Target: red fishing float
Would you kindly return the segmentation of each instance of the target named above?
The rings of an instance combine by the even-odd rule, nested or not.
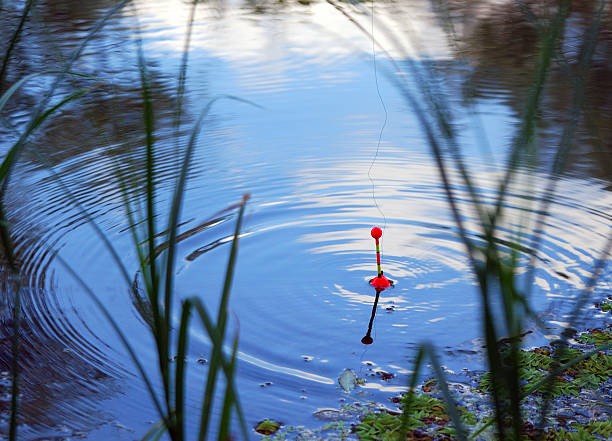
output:
[[[381,291],[392,286],[392,282],[384,276],[383,272],[381,268],[380,249],[379,240],[382,236],[382,229],[376,226],[371,229],[371,235],[375,240],[376,247],[377,269],[377,276],[370,280],[370,284],[377,290]]]

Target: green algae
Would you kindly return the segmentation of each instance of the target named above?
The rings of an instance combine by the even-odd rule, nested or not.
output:
[[[406,430],[408,439],[452,439],[455,433],[446,408],[446,404],[441,400],[425,393],[417,393],[410,395],[405,395],[402,399],[402,407],[409,410],[406,415],[393,415],[387,412],[372,413],[365,416],[355,428],[355,432],[362,441],[398,441],[402,439],[402,433]],[[477,420],[476,416],[464,407],[458,405],[458,410],[463,423],[468,426],[476,424]],[[405,426],[401,426],[404,418]]]
[[[605,383],[612,375],[612,356],[600,351],[558,373],[552,380],[551,394],[554,398],[563,395],[576,395],[583,389],[596,389]],[[539,385],[543,384],[553,368],[565,365],[570,365],[572,361],[582,356],[584,352],[575,348],[555,348],[545,347],[527,351],[523,350],[519,351],[520,377],[524,381],[523,388],[524,393],[541,393]],[[597,344],[611,336],[609,331],[601,332],[595,333],[583,334],[582,338],[584,342]],[[491,389],[491,373],[486,373],[481,377],[478,388],[482,393],[488,393]]]
[[[391,400],[408,410],[407,415],[381,407],[380,403],[366,403],[344,404],[338,411],[325,410],[325,415],[337,415],[321,427],[314,429],[302,427],[284,427],[274,435],[262,439],[272,441],[298,440],[302,441],[337,440],[387,441],[412,440],[451,441],[457,438],[444,401],[439,398],[440,388],[438,379],[427,379],[412,396],[405,395]],[[577,335],[573,346],[568,347],[558,344],[519,351],[520,373],[523,381],[524,405],[537,408],[542,399],[541,387],[549,373],[560,366],[567,366],[554,377],[553,385],[549,392],[554,399],[563,398],[565,407],[585,391],[592,393],[606,388],[612,373],[612,354],[604,348],[612,341],[612,332],[610,328],[590,330]],[[570,422],[566,425],[550,426],[543,431],[537,429],[527,417],[520,441],[534,439],[542,436],[548,441],[586,441],[608,439],[612,438],[612,421]],[[457,406],[462,423],[473,436],[483,427],[490,423],[490,413],[482,409],[475,409],[473,403],[485,401],[491,387],[490,374],[486,372],[477,378],[475,387],[470,388],[473,400],[464,401],[467,407]],[[473,438],[482,441],[496,438],[491,427]],[[406,423],[402,428],[402,418]]]

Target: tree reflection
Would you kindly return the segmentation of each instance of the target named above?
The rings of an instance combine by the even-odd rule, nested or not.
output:
[[[54,190],[59,186],[46,172],[52,166],[80,199],[99,205],[100,197],[112,200],[112,206],[105,200],[106,210],[120,209],[121,199],[109,197],[117,192],[117,181],[112,166],[120,163],[131,171],[128,184],[139,190],[139,163],[144,160],[143,108],[134,30],[129,17],[118,14],[89,42],[84,53],[74,64],[72,70],[88,77],[66,77],[56,90],[56,96],[62,97],[79,90],[89,91],[84,98],[74,102],[55,115],[29,139],[13,175],[7,203],[17,258],[21,264],[22,281],[19,359],[21,391],[19,417],[25,434],[30,427],[31,435],[52,432],[71,436],[79,430],[91,430],[109,416],[100,414],[99,403],[112,392],[114,375],[122,375],[122,369],[106,358],[93,329],[86,336],[65,317],[62,303],[55,293],[48,269],[53,258],[51,250],[60,245],[62,237],[87,221],[76,209],[66,210],[71,204]],[[86,1],[36,1],[6,64],[6,81],[0,85],[0,95],[18,80],[32,73],[61,70],[94,26],[118,2],[109,0]],[[0,148],[4,151],[18,140],[32,113],[48,89],[52,75],[38,77],[17,90],[3,111]],[[152,62],[147,65],[159,139],[177,134],[173,129],[176,104],[174,79],[166,74],[161,74],[157,64]],[[2,293],[0,316],[0,371],[4,373],[11,371],[12,318],[11,309],[11,283],[2,279],[0,289]],[[1,3],[0,8],[0,54],[4,54],[11,34],[19,22],[22,10],[15,4]],[[86,158],[95,152],[99,171],[108,166],[107,173],[91,175],[92,162]],[[0,420],[9,413],[10,401],[0,400]],[[9,381],[1,379],[0,394],[10,394]],[[164,143],[167,153],[159,152],[161,157],[175,152],[175,143]],[[48,220],[58,211],[63,213],[57,224]],[[9,274],[0,255],[3,277]],[[167,160],[168,174],[176,162]],[[34,183],[32,175],[42,171]]]
[[[557,2],[541,1],[492,3],[484,1],[451,1],[451,13],[456,29],[460,29],[457,55],[466,59],[472,68],[464,81],[464,98],[470,100],[486,100],[492,97],[496,99],[501,96],[519,117],[524,105],[524,99],[533,80],[535,61],[539,48],[538,29],[542,21],[550,20]],[[612,100],[607,92],[612,85],[612,9],[608,5],[597,41],[594,59],[589,72],[584,106],[578,122],[575,145],[569,153],[568,170],[609,180],[612,175]],[[571,9],[562,44],[558,49],[557,62],[551,73],[542,103],[539,140],[546,159],[550,160],[558,147],[564,125],[574,117],[571,113],[572,98],[579,71],[579,59],[587,44],[584,37],[592,23],[597,2],[593,1],[571,2]]]

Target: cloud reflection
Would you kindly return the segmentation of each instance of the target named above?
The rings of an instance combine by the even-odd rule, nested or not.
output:
[[[257,65],[272,71],[282,66],[277,63],[289,52],[298,56],[302,62],[332,62],[339,57],[360,53],[371,54],[372,42],[352,23],[342,14],[325,1],[315,1],[307,5],[292,3],[267,4],[263,7],[248,1],[230,1],[206,3],[198,6],[192,46],[192,50],[204,50],[210,55],[238,64]],[[406,57],[449,58],[449,51],[445,43],[445,36],[430,8],[430,2],[422,0],[402,3],[377,3],[374,12],[374,35],[384,48],[402,47],[406,50],[390,52],[393,56]],[[164,50],[181,51],[184,45],[184,29],[181,25],[186,24],[189,16],[189,6],[179,0],[139,1],[137,8],[147,31],[155,28],[155,46]],[[349,14],[368,31],[372,31],[372,22],[369,7],[343,4]],[[421,42],[415,46],[414,41]]]
[[[399,157],[396,152],[392,160],[383,159],[376,163],[375,196],[382,208],[385,220],[377,210],[367,178],[367,160],[344,161],[324,169],[303,169],[297,179],[300,183],[300,203],[322,214],[310,218],[319,225],[319,229],[300,235],[299,241],[310,245],[310,253],[346,256],[346,271],[368,274],[375,273],[374,244],[368,233],[372,225],[385,226],[382,242],[383,268],[386,275],[415,290],[430,290],[473,283],[464,248],[451,218],[444,193],[438,182],[437,169],[423,156]],[[550,291],[569,284],[579,290],[589,276],[609,232],[610,218],[603,207],[612,206],[612,195],[599,185],[565,177],[559,181],[559,191],[550,209],[541,248],[536,261],[539,271],[534,283],[543,291]],[[529,248],[537,207],[534,198],[541,197],[547,181],[545,177],[529,172],[519,173],[506,201],[503,218],[499,232],[500,248],[509,253],[512,245],[521,250],[524,269],[534,253]],[[478,243],[481,232],[466,191],[456,179],[454,186],[468,233]],[[500,171],[483,167],[477,177],[478,188],[484,204],[491,207],[495,199]],[[361,295],[337,288],[341,294],[355,301],[365,302]]]

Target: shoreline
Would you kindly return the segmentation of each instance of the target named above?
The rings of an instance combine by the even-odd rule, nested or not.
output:
[[[544,431],[546,440],[604,440],[612,438],[612,323],[608,322],[596,327],[574,332],[567,339],[568,356],[577,357],[589,353],[593,354],[559,374],[555,379]],[[272,420],[263,420],[253,429],[262,435],[262,441],[298,440],[302,441],[333,440],[390,441],[400,440],[401,413],[389,408],[382,403],[356,401],[336,409],[323,409],[313,413],[322,423],[321,427],[313,429],[300,426],[285,426]],[[453,373],[452,381],[446,380],[468,432],[468,438],[476,440],[494,440],[493,424],[474,437],[490,418],[492,409],[486,389],[486,371],[474,370],[465,370],[460,373]],[[407,440],[450,441],[456,439],[437,380],[429,378],[418,386],[415,392]],[[550,368],[556,348],[561,340],[557,340],[543,346],[521,349],[521,377],[527,390],[543,378]],[[537,391],[526,394],[521,407],[523,414],[523,440],[537,439],[543,432],[538,429],[543,395]],[[594,305],[602,312],[612,315],[612,295]],[[390,399],[394,405],[401,407],[405,394]],[[365,380],[355,378],[355,387]],[[261,427],[272,430],[268,432],[257,430]]]

